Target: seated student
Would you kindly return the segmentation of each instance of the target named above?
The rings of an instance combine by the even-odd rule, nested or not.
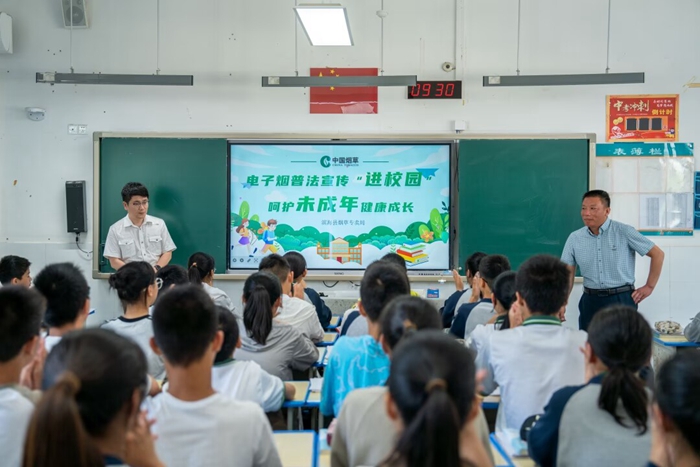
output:
[[[156,421],[152,428],[156,436],[156,451],[167,467],[194,466],[260,466],[281,466],[268,421],[262,409],[252,402],[238,401],[216,392],[212,386],[212,367],[223,340],[223,333],[218,330],[217,308],[206,292],[196,285],[188,285],[175,288],[163,295],[156,305],[153,315],[154,338],[151,343],[154,350],[164,356],[169,384],[167,391],[150,400],[149,416]]]
[[[292,296],[292,291],[293,273],[288,262],[281,256],[276,254],[272,254],[262,259],[259,266],[259,271],[266,271],[277,277],[281,285],[282,291],[282,300],[278,312],[277,319],[294,327],[303,335],[308,338],[313,342],[322,342],[324,335],[324,330],[320,323],[314,306],[303,300],[303,288],[299,288],[297,292],[300,296]]]
[[[504,255],[490,255],[483,258],[479,263],[479,270],[478,285],[482,298],[480,301],[463,305],[458,308],[454,320],[449,332],[459,338],[467,339],[471,333],[478,324],[486,324],[494,315],[494,306],[492,300],[493,283],[498,275],[511,269],[509,260]]]
[[[213,280],[215,272],[215,259],[210,255],[202,252],[198,252],[191,255],[188,260],[188,276],[191,283],[202,286],[207,293],[216,305],[222,306],[226,308],[231,312],[235,314],[235,307],[233,303],[226,293],[220,289],[213,286]]]
[[[138,344],[146,356],[148,364],[148,374],[157,380],[163,380],[165,376],[165,367],[161,357],[153,352],[150,346],[150,341],[153,336],[153,327],[149,309],[153,304],[158,296],[159,286],[156,282],[156,275],[152,266],[148,263],[140,261],[126,264],[109,277],[110,288],[116,290],[123,309],[123,315],[117,318],[103,323],[100,327],[129,338]]]
[[[651,411],[652,421],[652,444],[649,467],[679,467],[700,465],[700,391],[700,355],[696,350],[677,353],[662,365],[658,373],[654,401]]]
[[[340,332],[340,336],[360,336],[367,335],[369,332],[368,323],[366,317],[361,314],[359,308],[359,301],[354,307],[346,311],[343,316],[342,325]],[[399,255],[395,253],[388,253],[379,260],[395,265],[407,275],[407,269],[405,260]],[[409,293],[413,296],[419,296],[416,292],[412,291]]]
[[[385,410],[385,401],[387,390],[385,385],[354,390],[346,397],[336,423],[332,439],[331,467],[348,467],[360,465],[377,465],[391,454],[396,436],[396,431],[392,422]],[[380,317],[382,334],[381,341],[382,347],[389,357],[398,343],[411,338],[417,331],[442,329],[440,316],[436,314],[433,306],[425,300],[415,297],[400,297],[391,301],[385,308]],[[488,427],[482,411],[479,410],[479,427],[480,437],[486,447],[490,447],[489,440]]]
[[[30,274],[30,267],[31,263],[26,259],[18,256],[9,255],[0,259],[0,285],[4,286],[9,285],[19,285],[29,288],[33,282]]]
[[[510,328],[509,312],[516,300],[515,285],[516,272],[512,271],[507,271],[500,274],[494,281],[493,286],[492,303],[496,313],[488,323],[477,325],[471,334],[466,338],[465,343],[468,348],[474,351],[476,356],[494,331]]]
[[[377,261],[369,265],[362,279],[360,291],[360,312],[368,319],[369,335],[353,337],[344,336],[339,338],[333,348],[325,370],[321,398],[320,409],[323,414],[329,416],[337,416],[348,393],[355,389],[384,385],[389,372],[389,361],[379,342],[381,331],[379,320],[381,311],[393,298],[410,295],[410,287],[406,274],[396,266],[384,261]]]
[[[516,276],[516,296],[519,310],[524,320],[521,326],[493,333],[477,357],[477,368],[486,368],[487,372],[483,385],[486,394],[492,393],[496,387],[501,387],[501,400],[496,423],[496,432],[507,439],[519,432],[524,421],[530,416],[542,413],[553,393],[562,387],[584,384],[584,359],[580,349],[586,341],[586,332],[562,327],[558,314],[567,301],[569,290],[569,274],[566,265],[556,258],[548,255],[535,255],[520,266]]]
[[[242,360],[252,360],[268,373],[285,381],[292,381],[292,370],[306,371],[318,360],[319,351],[317,347],[294,327],[276,318],[281,302],[282,290],[278,278],[267,271],[251,274],[244,283],[242,300],[244,304],[243,319],[239,321],[239,328],[243,331],[241,336],[242,346],[237,352],[237,357]]]
[[[639,372],[650,360],[652,351],[652,331],[646,320],[632,307],[616,306],[602,310],[595,315],[588,329],[588,341],[585,345],[586,378],[589,382],[582,386],[565,387],[554,393],[543,414],[532,428],[528,436],[529,456],[541,467],[561,465],[572,466],[641,466],[645,464],[651,445],[651,433],[648,416],[649,396]]]
[[[74,265],[70,263],[57,263],[45,267],[37,276],[34,281],[34,287],[47,299],[47,306],[44,318],[44,323],[48,328],[48,332],[45,338],[45,346],[48,353],[59,342],[63,335],[71,331],[84,328],[90,310],[89,287],[85,278],[80,270]]]
[[[44,396],[38,404],[31,420],[24,449],[24,467],[51,467],[56,466],[89,467],[109,465],[122,465],[163,467],[154,451],[153,440],[145,414],[139,410],[146,393],[146,361],[140,348],[130,340],[106,330],[88,329],[70,333],[61,340],[47,358],[44,373]]]
[[[466,465],[478,467],[491,467],[493,463],[482,440],[475,422],[480,411],[480,399],[476,393],[475,369],[472,354],[453,338],[437,331],[426,331],[397,346],[391,365],[391,371],[387,384],[386,412],[399,433],[394,449],[388,458],[378,465],[385,467],[410,466],[436,466],[457,467]]]
[[[253,361],[234,360],[234,351],[241,346],[238,322],[226,307],[217,306],[219,328],[224,334],[221,350],[216,355],[212,372],[212,385],[214,390],[233,399],[253,402],[257,404],[266,412],[274,412],[279,410],[285,400],[294,398],[296,388],[290,383],[283,383],[281,379],[266,372],[258,364]]]
[[[156,278],[162,280],[161,290],[166,291],[178,285],[182,285],[190,283],[189,282],[188,272],[183,266],[171,264],[160,269],[156,274]]]
[[[487,256],[484,252],[475,252],[466,259],[465,264],[467,287],[465,288],[462,280],[457,271],[453,269],[452,273],[455,280],[455,286],[457,290],[446,300],[444,305],[440,310],[443,326],[445,328],[450,328],[455,315],[456,310],[463,304],[477,302],[480,298],[478,292],[478,288],[473,288],[473,283],[476,277],[481,259]]]
[[[295,251],[291,251],[284,254],[283,258],[287,261],[293,274],[293,294],[295,297],[299,293],[297,286],[303,291],[303,297],[299,297],[314,305],[318,319],[323,329],[328,328],[332,317],[332,312],[314,289],[307,287],[305,280],[307,273],[307,264],[305,259],[301,253]]]
[[[40,330],[45,304],[39,293],[19,286],[7,286],[0,289],[0,451],[3,456],[2,466],[19,467],[22,463],[22,453],[26,431],[35,405],[38,400],[37,394],[31,392],[26,388],[19,385],[21,371],[31,361],[40,342]]]

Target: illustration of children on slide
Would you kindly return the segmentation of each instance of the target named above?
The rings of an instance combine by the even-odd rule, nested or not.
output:
[[[249,224],[249,220],[247,218],[243,218],[240,225],[236,229],[236,233],[240,235],[241,237],[238,242],[241,245],[246,246],[249,255],[251,258],[257,249],[251,252],[251,236],[255,236],[248,228]]]
[[[263,255],[268,251],[272,253],[276,253],[277,249],[274,243],[276,237],[274,232],[277,225],[277,220],[271,218],[266,225],[263,221],[261,224],[261,227],[257,233],[262,234],[262,238],[264,245],[261,251]]]

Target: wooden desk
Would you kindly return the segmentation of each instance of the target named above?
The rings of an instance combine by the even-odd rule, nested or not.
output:
[[[283,467],[316,467],[318,464],[318,438],[316,433],[312,431],[289,431],[287,432],[274,432],[273,436]]]
[[[340,335],[336,332],[326,332],[322,341],[317,343],[316,342],[316,346],[321,347],[329,346],[334,344]]]
[[[653,342],[652,365],[655,371],[658,371],[662,363],[671,358],[672,358],[676,351],[700,347],[700,344],[688,341],[684,335],[665,335],[654,332]]]
[[[500,443],[493,432],[490,436],[492,455],[493,453],[495,467],[535,467],[534,461],[528,457],[510,457]]]
[[[283,407],[287,409],[287,429],[292,431],[294,423],[294,416],[304,405],[309,391],[310,381],[292,381],[291,383],[295,388],[295,395],[293,399],[284,402]]]
[[[329,325],[327,329],[330,330],[335,330],[341,325],[342,321],[342,315],[333,315],[331,319]]]
[[[483,398],[482,403],[482,409],[487,410],[489,409],[494,410],[498,409],[501,399],[499,395],[491,395]]]

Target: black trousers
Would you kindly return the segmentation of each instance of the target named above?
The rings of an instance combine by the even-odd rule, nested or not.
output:
[[[587,331],[591,321],[597,312],[607,307],[617,305],[624,305],[633,307],[636,311],[637,306],[632,298],[632,291],[622,293],[608,296],[600,296],[584,293],[581,298],[579,304],[579,329]]]

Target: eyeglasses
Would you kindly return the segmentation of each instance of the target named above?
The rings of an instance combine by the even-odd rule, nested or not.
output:
[[[132,203],[132,206],[138,208],[142,207],[147,207],[149,203],[149,202],[147,199],[146,201],[140,202],[137,201]]]
[[[163,284],[163,279],[159,277],[157,279],[156,277],[155,283],[157,287],[158,291],[159,290],[162,288]]]

